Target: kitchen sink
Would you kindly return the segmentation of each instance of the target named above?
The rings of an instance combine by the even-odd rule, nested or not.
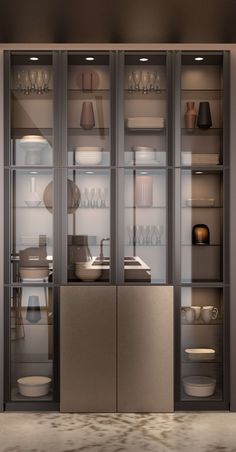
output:
[[[103,258],[105,259],[100,260],[100,259],[98,256],[93,263],[92,265],[95,266],[109,266],[110,264],[110,258],[108,257]],[[136,261],[134,257],[126,257],[125,256],[124,261],[125,266],[141,266],[140,262]]]

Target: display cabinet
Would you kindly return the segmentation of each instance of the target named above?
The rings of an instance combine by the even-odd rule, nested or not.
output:
[[[228,316],[229,266],[228,262],[229,236],[229,56],[227,52],[113,52],[58,51],[53,52],[5,52],[5,63],[5,323],[6,365],[5,380],[5,405],[7,409],[57,409],[59,398],[58,354],[59,350],[59,291],[63,285],[63,308],[66,312],[67,288],[73,296],[73,307],[78,293],[83,294],[92,289],[94,305],[90,305],[89,316],[95,316],[88,328],[94,323],[100,328],[96,312],[100,312],[95,302],[97,288],[103,294],[104,285],[113,289],[113,326],[120,286],[133,286],[149,286],[151,296],[160,290],[153,286],[174,286],[175,328],[175,409],[224,409],[228,407]],[[117,332],[108,330],[113,339],[112,376],[111,411],[117,396],[112,391],[120,387],[114,363],[118,362],[119,332],[127,331],[125,350],[133,348],[129,316],[129,302],[122,304],[122,315],[116,323]],[[137,331],[148,331],[148,306],[142,300],[132,308],[138,309],[134,324]],[[154,321],[148,363],[155,363],[150,382],[153,390],[158,369],[156,334]],[[155,299],[154,313],[161,310]],[[135,375],[135,367],[129,366],[130,375]],[[80,300],[84,317],[86,303]],[[146,348],[134,347],[137,354]],[[170,314],[167,322],[172,335]],[[147,384],[147,397],[153,398]],[[86,382],[86,371],[84,367],[82,374]],[[93,403],[90,397],[89,404],[91,411]]]
[[[176,365],[178,372],[176,396],[177,406],[184,409],[203,408],[219,409],[227,406],[228,400],[228,285],[228,246],[229,224],[228,215],[229,143],[229,125],[228,53],[189,53],[176,55],[176,87],[175,98],[180,106],[176,116],[175,144],[176,142],[175,165],[176,209],[175,213],[176,223],[175,239],[176,297],[177,328],[179,353]]]

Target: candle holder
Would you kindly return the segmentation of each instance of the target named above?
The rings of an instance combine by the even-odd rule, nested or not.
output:
[[[192,233],[192,244],[195,245],[209,245],[210,243],[210,232],[208,226],[204,224],[197,224],[193,226]]]

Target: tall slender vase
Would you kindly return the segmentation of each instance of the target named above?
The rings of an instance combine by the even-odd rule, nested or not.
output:
[[[95,121],[93,107],[93,103],[91,102],[83,102],[81,116],[80,120],[80,124],[83,129],[92,129],[95,125]]]
[[[135,185],[135,205],[139,207],[151,207],[153,204],[153,181],[152,176],[136,176]]]
[[[200,102],[199,107],[197,122],[197,126],[201,129],[205,130],[209,129],[212,125],[212,121],[211,116],[210,106],[209,102]]]
[[[41,319],[41,313],[40,308],[39,297],[35,295],[30,295],[28,299],[28,304],[27,308],[26,319],[31,323],[36,323],[40,321]]]
[[[197,115],[196,114],[194,106],[195,103],[192,100],[191,102],[187,102],[186,105],[187,109],[185,115],[185,126],[187,129],[191,129],[195,128],[196,118]]]

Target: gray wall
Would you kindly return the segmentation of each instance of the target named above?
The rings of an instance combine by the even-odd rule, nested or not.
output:
[[[4,377],[3,368],[4,370],[3,361],[4,355],[3,351],[4,345],[4,323],[3,306],[4,300],[3,277],[3,239],[3,217],[4,219],[3,210],[4,183],[3,172],[3,167],[4,159],[3,161],[4,147],[3,120],[3,95],[0,95],[0,411],[4,410],[3,409],[3,375]],[[3,52],[0,51],[0,93],[3,93]]]

